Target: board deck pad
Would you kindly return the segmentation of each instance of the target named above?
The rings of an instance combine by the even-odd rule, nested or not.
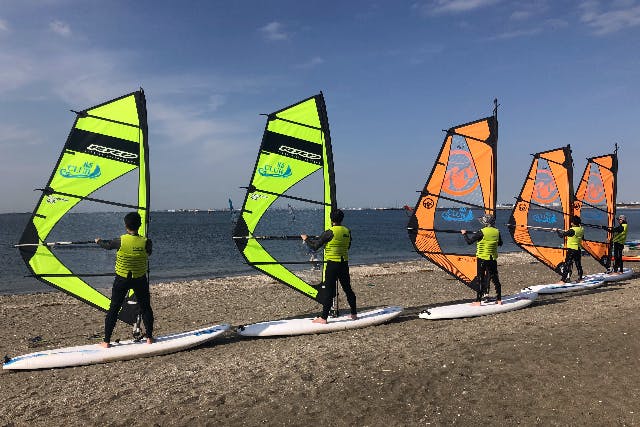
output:
[[[335,318],[329,318],[327,324],[318,324],[312,322],[313,318],[286,319],[273,321],[269,321],[240,326],[237,330],[238,334],[244,336],[264,337],[267,336],[290,336],[297,335],[326,333],[350,329],[354,329],[381,324],[390,320],[398,316],[404,309],[398,306],[390,306],[363,312],[359,312],[357,320],[352,320],[349,313],[343,315]]]
[[[167,354],[180,351],[200,345],[212,340],[231,328],[228,323],[206,327],[191,331],[157,337],[153,344],[147,344],[146,340],[138,341],[129,340],[112,344],[111,348],[103,348],[98,344],[94,344],[54,349],[40,351],[12,358],[3,364],[3,369],[25,369],[29,370],[36,369],[44,369],[77,366],[101,363]]]
[[[430,308],[425,310],[419,314],[419,318],[434,320],[441,319],[448,319],[474,317],[501,313],[520,309],[528,306],[537,298],[538,294],[534,291],[524,290],[519,293],[503,297],[501,306],[494,301],[487,302],[483,301],[480,306],[475,306],[470,302],[450,305],[446,305]]]

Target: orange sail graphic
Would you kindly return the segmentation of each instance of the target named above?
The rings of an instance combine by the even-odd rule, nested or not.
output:
[[[586,234],[581,246],[604,267],[609,268],[611,257],[611,247],[610,243],[612,236],[611,230],[603,229],[614,227],[616,199],[616,179],[618,164],[616,147],[615,153],[589,158],[575,195],[574,211],[576,215],[580,215],[584,226],[589,227],[588,240]]]
[[[569,229],[573,203],[572,171],[573,170],[570,145],[560,148],[535,154],[523,186],[512,211],[509,223],[510,232],[516,244],[555,271],[561,274],[561,268],[566,256],[566,251],[565,247],[559,247],[558,236],[549,232],[556,228]]]
[[[428,179],[413,210],[408,226],[408,233],[417,252],[471,288],[477,291],[475,248],[469,248],[468,252],[455,253],[452,248],[459,247],[462,240],[460,230],[477,228],[477,221],[471,222],[485,214],[495,214],[496,196],[496,160],[498,135],[497,102],[492,116],[450,128],[447,132],[439,154]]]

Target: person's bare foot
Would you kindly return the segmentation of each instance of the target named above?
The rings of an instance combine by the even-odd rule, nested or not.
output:
[[[148,337],[146,342],[148,343],[146,344],[151,344],[155,342],[156,340],[152,337]]]
[[[481,304],[481,302],[480,301],[476,301],[472,303],[469,305],[476,306],[480,306]]]
[[[327,320],[320,317],[318,317],[314,319],[313,318],[312,323],[324,324],[327,324]]]
[[[100,346],[104,348],[109,348],[111,347],[110,343],[106,342],[102,341],[104,342],[99,343],[99,347]]]
[[[504,303],[500,300],[496,300],[496,304],[501,305]]]
[[[357,320],[358,317],[357,314],[351,314],[351,319],[353,320]]]

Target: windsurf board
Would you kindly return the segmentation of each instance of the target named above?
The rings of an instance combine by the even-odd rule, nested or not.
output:
[[[157,337],[155,342],[147,345],[146,340],[138,341],[130,340],[112,344],[110,348],[103,348],[98,344],[94,344],[54,349],[50,350],[45,350],[11,358],[3,364],[3,369],[12,370],[26,369],[24,370],[44,369],[77,366],[161,355],[176,352],[200,345],[213,339],[230,329],[230,325],[226,324],[210,326],[187,332],[178,333]]]
[[[263,337],[268,336],[287,336],[309,334],[318,334],[366,327],[380,324],[388,321],[398,316],[404,309],[398,306],[392,306],[358,313],[358,318],[353,320],[348,313],[338,317],[333,318],[329,317],[327,324],[320,324],[311,322],[315,318],[308,318],[288,319],[262,322],[238,327],[237,333],[243,336]]]
[[[440,306],[426,309],[419,314],[419,318],[434,320],[439,319],[449,319],[481,316],[506,312],[523,308],[531,304],[537,298],[538,294],[532,291],[524,290],[517,294],[506,296],[502,298],[502,304],[497,304],[497,301],[481,302],[480,306],[474,305],[470,302],[458,304]]]

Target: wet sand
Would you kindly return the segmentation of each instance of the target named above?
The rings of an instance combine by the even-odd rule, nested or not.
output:
[[[63,369],[0,373],[0,425],[247,425],[392,426],[415,425],[640,425],[640,279],[610,283],[595,290],[541,296],[530,308],[482,318],[433,321],[418,319],[417,314],[428,306],[472,300],[473,293],[431,263],[420,261],[352,267],[352,280],[360,309],[399,304],[406,308],[401,317],[381,326],[317,335],[275,338],[242,338],[231,332],[208,345],[175,354],[122,362]],[[318,314],[319,305],[263,275],[245,276],[152,285],[152,302],[156,317],[156,336],[217,323],[241,324]],[[104,314],[58,292],[0,297],[0,353],[14,356],[43,349],[100,342]],[[523,253],[501,255],[498,266],[505,296],[526,286],[558,281],[555,274]],[[113,338],[129,339],[130,327],[119,324]],[[583,257],[586,273],[600,271],[594,262]]]

